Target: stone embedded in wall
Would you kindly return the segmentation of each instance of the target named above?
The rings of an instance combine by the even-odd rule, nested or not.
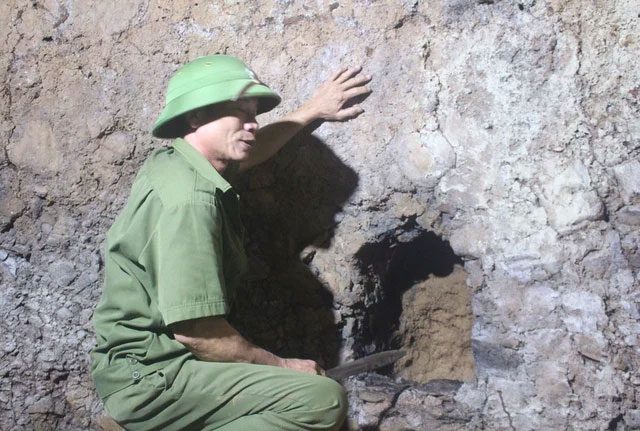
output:
[[[558,173],[558,167],[553,163],[548,164],[545,178],[542,187],[542,191],[538,196],[548,215],[551,226],[560,231],[569,229],[583,221],[591,221],[600,219],[603,215],[604,207],[596,192],[592,188],[589,173],[585,165],[577,160]]]
[[[487,227],[477,223],[473,223],[459,227],[453,231],[449,241],[454,252],[458,256],[478,258],[482,257],[491,239],[490,233]]]
[[[442,176],[455,165],[456,159],[456,155],[454,149],[439,130],[434,132],[414,133],[402,137],[393,142],[395,157],[403,172],[412,182],[423,185],[427,187],[434,187]]]
[[[536,389],[536,395],[547,402],[556,404],[565,407],[569,405],[573,393],[569,383],[566,368],[561,364],[556,361],[540,361],[533,367],[534,371],[534,382]]]
[[[110,129],[113,125],[114,120],[112,116],[108,111],[99,110],[88,115],[88,118],[86,122],[89,135],[90,138],[94,139],[99,137],[104,134],[106,130]]]
[[[56,173],[62,168],[63,158],[63,152],[51,126],[51,124],[47,121],[35,119],[36,120],[27,120],[17,128],[16,133],[7,148],[9,159],[12,163],[21,168],[26,168],[35,173]]]
[[[524,294],[521,312],[517,315],[518,325],[525,331],[541,329],[549,326],[549,322],[555,320],[554,311],[559,304],[558,300],[561,295],[547,284],[540,284],[526,288]]]
[[[610,284],[610,288],[614,289],[624,295],[631,294],[635,293],[638,286],[632,268],[626,268],[624,269],[618,269],[614,271],[611,275]]]
[[[495,372],[495,370],[506,371],[512,370],[523,364],[523,358],[521,354],[515,350],[503,345],[496,344],[491,342],[478,339],[473,339],[472,344],[474,356],[478,369],[481,374]]]
[[[607,360],[609,356],[607,351],[608,349],[608,344],[605,338],[600,334],[596,333],[590,334],[580,333],[575,335],[574,340],[579,354],[593,361],[602,362]]]
[[[73,263],[69,261],[59,260],[50,265],[49,269],[55,281],[59,287],[64,287],[68,286],[77,278],[78,274]]]
[[[421,134],[421,142],[426,151],[429,153],[433,160],[426,175],[434,181],[440,178],[450,169],[455,166],[456,160],[456,154],[454,149],[449,142],[441,132],[428,132]]]
[[[495,262],[496,270],[502,272],[505,276],[523,283],[534,281],[543,281],[560,271],[565,257],[563,249],[557,245],[558,233],[549,227],[545,227],[529,234],[525,239],[517,241],[510,241],[505,245],[501,245],[506,249],[501,253],[496,253],[499,258]]]
[[[627,206],[623,208],[617,212],[618,221],[621,223],[632,226],[636,226],[640,225],[640,205],[630,205],[632,206]]]
[[[389,197],[389,205],[393,212],[393,215],[396,219],[401,220],[416,218],[417,223],[420,223],[421,217],[426,211],[425,205],[417,200],[413,195],[405,193],[396,193]],[[359,245],[363,244],[366,241],[361,241]]]
[[[101,141],[100,146],[95,157],[106,163],[121,163],[126,158],[130,157],[135,147],[135,139],[131,134],[121,131],[117,131],[108,135]]]
[[[25,203],[20,199],[10,196],[6,197],[2,197],[0,200],[0,231],[4,231],[25,211],[26,207]]]
[[[569,331],[581,333],[596,333],[606,325],[608,320],[602,298],[600,296],[590,292],[576,290],[576,291],[565,293],[560,300],[566,312],[565,316],[563,320]]]
[[[637,197],[640,197],[640,162],[637,160],[631,160],[631,161],[621,164],[613,168],[619,187],[620,194],[626,204],[632,204],[640,202]]]
[[[483,285],[484,279],[484,272],[482,268],[482,262],[476,259],[465,262],[464,267],[468,275],[466,282],[469,287],[473,289],[476,289]]]
[[[624,254],[627,261],[632,268],[640,268],[640,232],[635,231],[625,236],[621,244],[624,249]]]
[[[79,221],[68,215],[63,213],[59,214],[50,214],[46,216],[52,217],[52,225],[43,226],[44,234],[42,238],[43,242],[49,246],[63,248],[67,247],[76,234],[80,226]]]

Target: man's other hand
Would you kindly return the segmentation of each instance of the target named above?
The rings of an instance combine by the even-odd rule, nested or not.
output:
[[[292,358],[284,359],[284,357],[281,361],[281,367],[295,370],[311,374],[320,375],[324,375],[324,371],[315,361],[311,360],[299,359]]]

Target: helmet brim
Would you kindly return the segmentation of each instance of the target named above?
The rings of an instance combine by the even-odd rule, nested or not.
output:
[[[270,111],[280,103],[281,97],[267,86],[257,81],[248,79],[236,79],[236,80],[217,83],[182,94],[169,102],[164,108],[154,126],[152,133],[153,137],[170,139],[184,136],[188,129],[185,119],[185,114],[193,110],[207,106],[228,101],[254,97],[258,99],[258,114]]]

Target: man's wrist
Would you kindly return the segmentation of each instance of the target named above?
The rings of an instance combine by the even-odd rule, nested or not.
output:
[[[320,114],[316,110],[311,107],[307,105],[302,105],[301,107],[294,111],[289,115],[290,119],[291,120],[304,126],[305,126],[316,120],[320,118]]]
[[[254,364],[267,365],[277,366],[281,367],[283,359],[276,355],[266,350],[254,345],[252,357],[250,362]]]

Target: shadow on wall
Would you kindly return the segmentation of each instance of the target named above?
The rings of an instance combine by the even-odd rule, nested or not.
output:
[[[249,234],[247,249],[250,260],[249,281],[238,294],[239,302],[230,319],[238,329],[255,343],[285,357],[298,357],[318,360],[325,368],[337,364],[340,345],[340,332],[333,318],[333,295],[318,281],[305,264],[300,261],[299,254],[306,246],[328,247],[334,232],[336,215],[357,187],[358,177],[355,172],[339,160],[333,152],[307,129],[291,142],[271,161],[256,169],[236,184],[242,199],[244,222]]]

